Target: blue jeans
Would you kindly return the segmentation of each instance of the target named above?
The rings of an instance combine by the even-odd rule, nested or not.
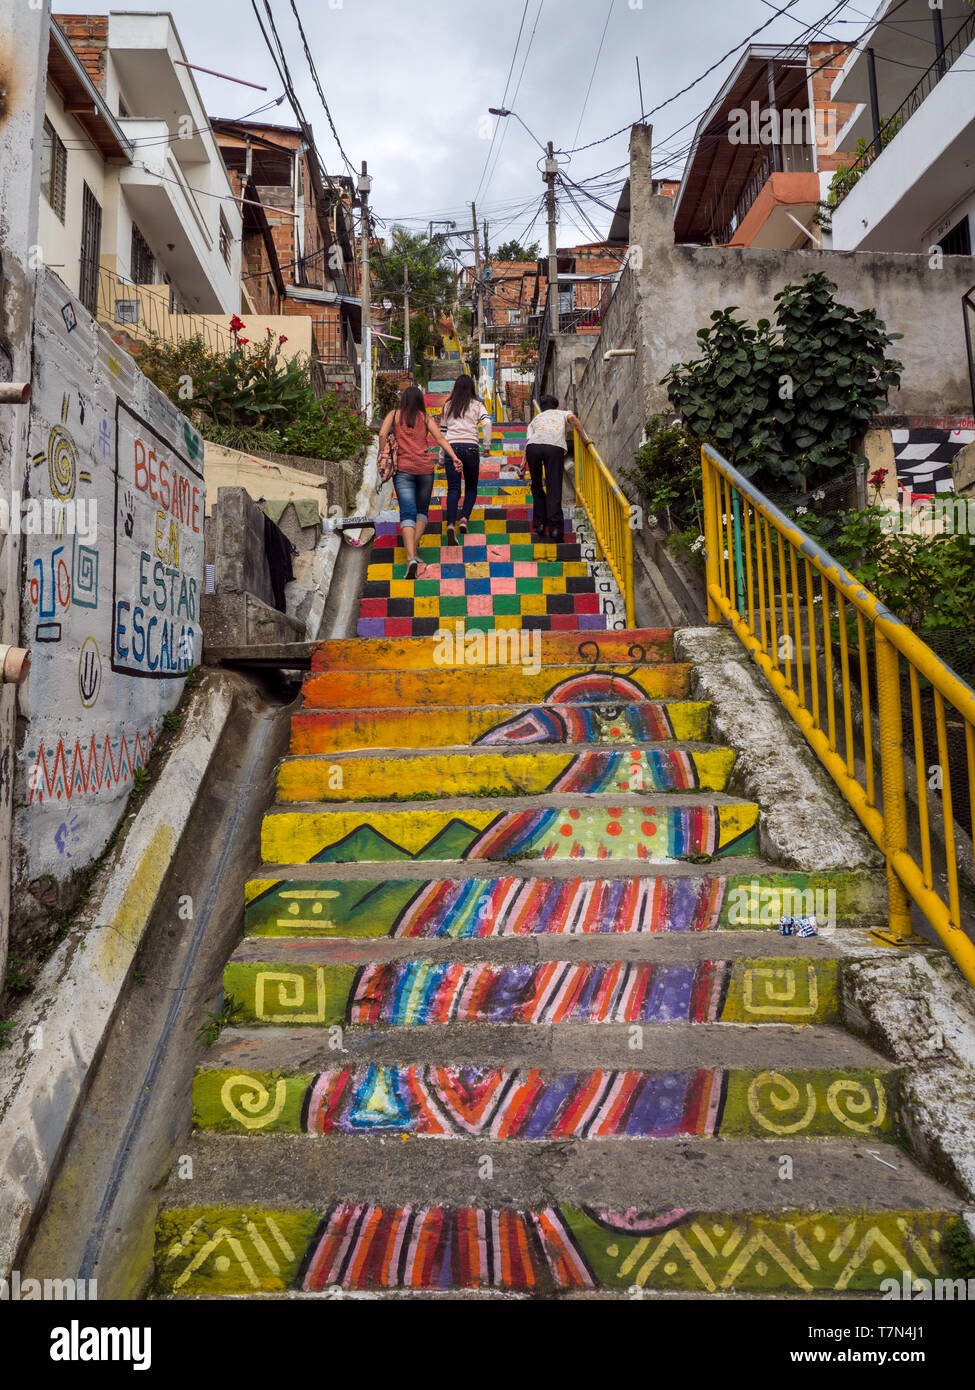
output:
[[[468,521],[477,501],[477,491],[479,475],[479,445],[471,443],[459,443],[452,446],[463,467],[464,501],[460,517]],[[448,454],[443,454],[447,481],[447,495],[446,502],[447,524],[452,525],[456,522],[461,488],[461,475]]]
[[[398,471],[394,474],[393,483],[400,511],[400,528],[407,526],[415,528],[419,515],[426,521],[434,480],[434,473],[418,475]]]

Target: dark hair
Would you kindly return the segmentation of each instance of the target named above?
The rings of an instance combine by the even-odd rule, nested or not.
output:
[[[407,428],[411,428],[415,425],[418,414],[426,414],[426,408],[423,392],[417,386],[409,386],[403,390],[399,404],[400,417]]]
[[[541,411],[557,409],[559,405],[558,398],[553,395],[545,395],[540,398],[539,405]]]
[[[463,415],[472,401],[476,399],[476,388],[473,379],[470,375],[464,374],[457,378],[448,399],[445,403],[440,417],[445,420],[448,415],[453,418],[457,418]]]

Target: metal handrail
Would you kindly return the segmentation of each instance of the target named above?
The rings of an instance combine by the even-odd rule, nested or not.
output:
[[[633,541],[631,523],[631,506],[593,445],[585,445],[577,430],[574,437],[575,485],[576,496],[583,506],[593,527],[597,543],[597,559],[605,557],[624,599],[627,628],[633,628],[635,624],[633,565]]]
[[[975,693],[904,623],[709,445],[701,450],[705,519],[708,620],[729,622],[886,859],[890,928],[875,934],[894,945],[905,945],[911,935],[911,900],[919,908],[971,984],[975,985],[975,946],[962,927],[946,705],[959,716],[964,730],[969,808],[975,807]],[[940,772],[946,894],[935,884],[922,717],[922,680],[930,683]],[[918,775],[917,835],[920,863],[908,845],[903,696],[900,661],[906,661],[914,758]],[[859,674],[863,730],[859,749],[855,737],[851,671]],[[875,774],[871,711],[871,678],[875,685],[879,738],[879,785]],[[825,690],[820,694],[818,651],[823,650]],[[838,677],[843,711],[836,711],[834,676]],[[839,673],[834,670],[834,642],[839,648]],[[837,730],[841,717],[843,729],[843,753]]]

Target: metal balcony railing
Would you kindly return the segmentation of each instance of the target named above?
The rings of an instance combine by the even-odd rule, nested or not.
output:
[[[938,84],[949,72],[956,61],[975,39],[975,11],[948,43],[893,114],[888,118],[860,156],[847,169],[847,176],[842,187],[838,190],[834,206],[838,206],[848,194],[859,178],[871,165]]]

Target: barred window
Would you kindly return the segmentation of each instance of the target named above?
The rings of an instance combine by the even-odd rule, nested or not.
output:
[[[41,191],[62,223],[65,219],[67,164],[67,154],[65,146],[57,134],[49,120],[45,119],[43,129],[41,160]]]
[[[219,246],[221,254],[227,266],[231,268],[233,238],[224,214],[221,209],[219,216]]]
[[[155,280],[155,263],[153,255],[139,228],[133,223],[132,229],[130,263],[130,277],[135,284],[153,284]]]

